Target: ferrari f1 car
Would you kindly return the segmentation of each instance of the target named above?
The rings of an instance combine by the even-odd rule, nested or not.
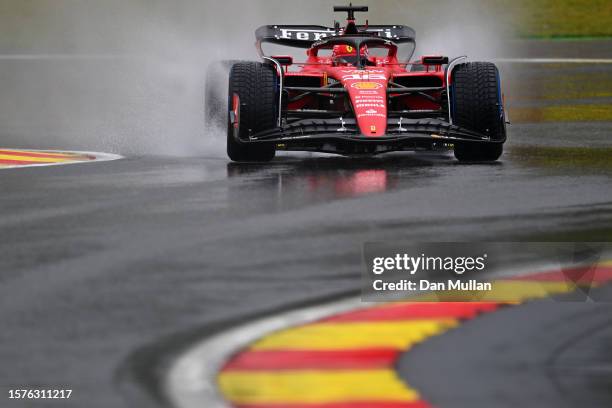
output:
[[[256,31],[257,47],[263,62],[234,62],[229,77],[228,107],[224,114],[227,127],[227,151],[231,160],[239,162],[265,162],[273,159],[277,150],[326,152],[347,155],[374,155],[395,151],[453,148],[456,158],[461,161],[495,161],[500,158],[506,138],[506,124],[499,72],[495,64],[484,62],[468,62],[466,56],[453,59],[438,55],[426,55],[415,61],[411,59],[416,46],[414,29],[400,25],[357,25],[355,12],[368,12],[368,7],[335,7],[334,12],[348,12],[348,20],[344,28],[337,21],[333,28],[318,26],[270,25],[261,27]],[[288,55],[266,55],[262,46],[268,43],[306,49],[306,61],[297,63]],[[401,51],[408,55],[405,59],[399,56]]]

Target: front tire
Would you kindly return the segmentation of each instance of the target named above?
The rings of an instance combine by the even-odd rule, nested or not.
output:
[[[464,128],[487,135],[493,143],[471,142],[457,143],[455,147],[455,157],[461,162],[486,162],[497,161],[503,153],[503,143],[506,138],[506,128],[501,91],[501,86],[499,72],[495,64],[484,62],[474,62],[460,65],[453,72],[453,90],[452,105],[453,119],[455,124]]]
[[[276,156],[275,144],[245,143],[250,134],[274,128],[277,126],[278,114],[278,108],[277,74],[273,67],[256,62],[242,62],[234,65],[230,71],[228,103],[229,113],[227,139],[227,152],[230,159],[236,162],[269,162]],[[231,122],[234,116],[234,123]]]

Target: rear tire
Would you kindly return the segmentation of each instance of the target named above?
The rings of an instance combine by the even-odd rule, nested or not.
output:
[[[455,124],[473,131],[488,135],[492,141],[498,143],[459,143],[455,145],[455,157],[461,162],[470,161],[497,161],[503,153],[503,143],[506,137],[506,127],[502,101],[500,78],[498,69],[494,64],[485,62],[474,62],[460,65],[453,72],[452,116]]]
[[[240,101],[237,130],[228,118],[227,145],[227,153],[232,161],[241,162],[269,162],[275,157],[276,150],[274,144],[245,143],[241,140],[248,140],[250,134],[270,129],[277,127],[278,111],[277,73],[271,66],[256,62],[242,62],[234,65],[231,70],[229,81],[228,112],[233,110],[234,94],[238,96]]]

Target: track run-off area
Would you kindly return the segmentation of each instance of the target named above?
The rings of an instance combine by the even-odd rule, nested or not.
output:
[[[402,379],[397,370],[401,356],[431,338],[440,336],[485,314],[539,300],[554,297],[563,302],[563,297],[573,293],[585,301],[593,291],[612,281],[612,261],[603,261],[593,265],[585,265],[527,273],[510,278],[492,281],[492,289],[475,302],[471,292],[427,293],[402,302],[375,304],[360,303],[359,299],[304,309],[264,319],[219,334],[188,350],[169,371],[167,387],[173,402],[179,408],[195,408],[204,400],[211,407],[258,408],[426,408],[433,407],[420,392]],[[208,355],[226,356],[215,370]]]
[[[6,149],[0,148],[0,169],[10,169],[28,167],[38,167],[60,165],[117,160],[122,156],[105,153],[83,152],[71,152],[44,150],[32,150]]]

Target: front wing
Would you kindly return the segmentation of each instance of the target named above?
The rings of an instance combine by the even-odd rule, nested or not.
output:
[[[454,125],[442,120],[430,118],[424,119],[389,119],[386,135],[382,137],[370,137],[362,135],[354,119],[304,119],[293,122],[284,126],[256,133],[250,135],[249,140],[239,140],[243,143],[255,143],[276,144],[278,149],[301,151],[313,151],[351,155],[356,154],[379,154],[396,151],[431,149],[448,147],[457,143],[504,143],[505,140],[491,140],[488,136]]]

